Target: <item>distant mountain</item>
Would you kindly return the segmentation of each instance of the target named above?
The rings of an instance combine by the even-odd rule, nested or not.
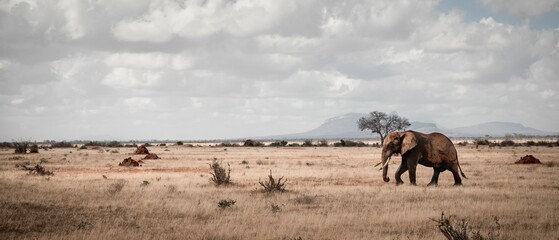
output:
[[[532,128],[526,127],[519,123],[501,122],[490,122],[466,127],[462,127],[451,129],[441,129],[434,123],[429,123],[413,121],[409,129],[424,133],[439,132],[452,137],[479,137],[487,135],[495,137],[500,137],[514,133],[526,135],[540,136],[551,135],[559,135],[559,133],[547,132],[542,131]],[[358,113],[349,113],[328,119],[322,124],[316,128],[306,132],[301,133],[262,137],[258,139],[318,139],[322,138],[326,139],[359,138],[364,138],[379,137],[375,133],[374,135],[369,131],[360,131],[357,125],[357,121],[362,117],[368,116],[368,114]]]
[[[460,127],[450,130],[449,135],[453,136],[457,136],[472,137],[490,135],[490,136],[501,137],[507,134],[519,134],[537,136],[556,135],[559,133],[547,132],[528,127],[518,123],[506,122],[490,122],[464,127]]]

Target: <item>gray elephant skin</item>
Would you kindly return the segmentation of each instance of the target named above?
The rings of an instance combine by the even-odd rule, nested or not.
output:
[[[396,184],[398,185],[403,183],[401,176],[404,172],[409,171],[409,178],[412,185],[416,185],[416,168],[418,164],[433,168],[434,172],[429,185],[435,187],[438,183],[439,173],[449,170],[453,174],[455,185],[462,185],[461,174],[465,179],[466,177],[461,168],[458,161],[457,151],[450,139],[441,133],[434,133],[428,134],[412,131],[404,131],[402,132],[392,132],[388,133],[383,142],[381,162],[375,166],[382,164],[383,175],[383,179],[386,183],[391,180],[387,177],[388,167],[392,155],[396,154],[400,154],[402,158],[401,163],[395,174]]]

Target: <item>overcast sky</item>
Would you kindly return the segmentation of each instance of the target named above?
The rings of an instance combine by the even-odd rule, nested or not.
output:
[[[516,122],[543,130],[559,132],[559,0],[396,1],[392,0],[348,1],[278,0],[274,1],[254,0],[223,1],[219,0],[174,1],[170,0],[91,0],[87,1],[1,0],[0,8],[0,141],[22,140],[123,139],[208,139],[271,135],[301,132],[314,128],[330,117],[352,112],[365,113],[375,110],[395,112],[413,121],[433,122],[449,128],[494,121]]]

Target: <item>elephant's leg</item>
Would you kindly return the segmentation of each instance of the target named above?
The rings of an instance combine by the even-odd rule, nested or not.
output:
[[[416,185],[416,168],[419,161],[420,156],[420,152],[415,150],[411,150],[405,157],[407,166],[409,172],[409,176],[410,182],[412,185]]]
[[[436,167],[434,167],[434,172],[431,180],[429,184],[427,185],[430,186],[436,186],[438,185],[438,181],[439,175],[441,171]]]
[[[415,164],[411,163],[413,164],[408,164],[409,176],[410,181],[411,185],[416,185],[416,170],[417,164]]]
[[[408,167],[406,162],[403,158],[402,161],[400,165],[395,174],[396,184],[398,185],[403,184],[403,182],[400,176],[408,170]]]
[[[461,179],[458,168],[457,164],[455,164],[449,169],[452,173],[454,178],[455,184],[453,185],[458,186],[462,185]]]

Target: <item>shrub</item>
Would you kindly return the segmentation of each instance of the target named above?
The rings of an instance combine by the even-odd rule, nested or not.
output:
[[[221,147],[239,147],[240,145],[236,143],[224,142],[219,145]]]
[[[243,146],[248,147],[261,147],[265,146],[262,142],[254,140],[249,139],[244,142]],[[238,146],[237,144],[233,144],[233,146]]]
[[[223,199],[218,202],[218,206],[220,209],[224,209],[230,207],[232,207],[236,202],[235,200],[229,199]]]
[[[13,145],[15,148],[15,149],[14,153],[19,154],[25,154],[27,153],[28,143],[26,142],[14,142]]]
[[[215,158],[210,165],[210,169],[214,172],[209,173],[213,176],[209,179],[215,184],[219,186],[223,184],[226,185],[231,184],[230,175],[230,167],[228,163],[228,169],[227,173],[226,170],[221,166],[221,162],[218,162]]]
[[[23,169],[24,170],[28,170],[29,172],[29,174],[35,174],[43,176],[48,175],[46,176],[50,176],[54,175],[54,173],[45,169],[41,164],[34,165],[36,166],[34,167],[28,167],[24,164],[16,164],[16,167],[19,167]]]
[[[181,141],[179,141],[175,144],[178,145],[182,145],[185,144]]]
[[[500,239],[499,234],[500,226],[499,219],[496,217],[493,218],[494,222],[489,228],[488,236],[484,236],[479,230],[475,231],[469,226],[469,219],[462,219],[457,223],[453,223],[450,217],[446,217],[442,211],[440,219],[430,219],[438,223],[438,227],[442,234],[449,240],[466,240],[470,239],[483,240],[489,240]]]
[[[515,142],[511,140],[504,140],[498,145],[503,146],[515,146]]]
[[[29,150],[29,153],[39,153],[39,148],[37,144],[32,144]]]
[[[304,141],[302,145],[304,147],[310,147],[314,146],[312,140],[308,139],[304,140]]]
[[[123,147],[123,145],[117,141],[112,141],[110,142],[105,146],[110,147]]]
[[[282,184],[283,177],[283,176],[278,179],[277,181],[273,178],[272,173],[272,172],[270,169],[270,173],[268,176],[269,180],[265,182],[261,182],[259,179],[259,184],[263,187],[263,191],[269,193],[278,191],[280,192],[284,192],[286,185],[285,187],[286,180],[283,181],[283,183]]]
[[[277,141],[269,144],[270,147],[283,147],[287,145],[288,143],[288,142],[284,140],[282,141]]]
[[[363,147],[367,146],[367,144],[361,141],[357,142],[349,140],[343,140],[343,139],[339,141],[341,142],[334,143],[334,146],[337,147]]]
[[[324,147],[328,147],[329,145],[328,146],[328,141],[325,139],[321,139],[318,144],[318,146]]]
[[[55,142],[51,143],[51,147],[54,148],[72,148],[73,146],[72,144],[68,142],[63,141],[61,142]]]
[[[490,145],[490,142],[486,139],[475,139],[474,141],[476,145]]]

